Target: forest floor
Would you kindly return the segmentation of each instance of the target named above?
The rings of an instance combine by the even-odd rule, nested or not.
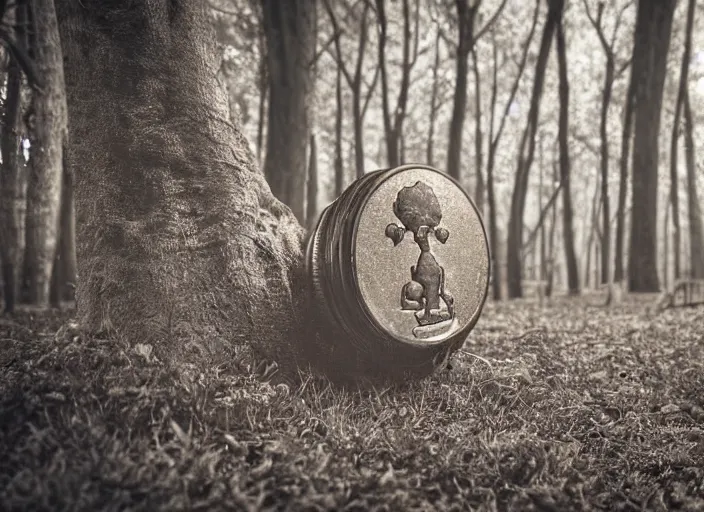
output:
[[[672,309],[656,314],[651,309],[654,297],[629,298],[611,309],[598,306],[597,297],[561,299],[544,308],[530,301],[487,305],[479,323],[450,369],[412,385],[367,392],[339,390],[311,378],[298,390],[270,385],[222,366],[202,375],[187,368],[163,369],[144,346],[114,352],[103,341],[75,338],[60,327],[70,313],[37,316],[28,312],[0,320],[0,510],[329,510],[352,511],[473,510],[673,510],[704,511],[704,308]]]

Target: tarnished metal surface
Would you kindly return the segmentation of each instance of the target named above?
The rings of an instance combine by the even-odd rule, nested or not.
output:
[[[325,210],[309,242],[307,261],[312,300],[321,320],[333,333],[334,343],[351,343],[368,353],[381,348],[417,351],[421,347],[455,345],[465,338],[478,319],[487,294],[490,261],[485,230],[475,206],[459,185],[445,174],[426,166],[410,165],[371,173],[355,182],[332,204]]]

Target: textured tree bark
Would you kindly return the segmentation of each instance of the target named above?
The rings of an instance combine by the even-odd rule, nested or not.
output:
[[[77,314],[84,328],[92,333],[105,332],[132,342],[151,343],[161,360],[213,363],[213,358],[233,355],[232,348],[251,342],[287,368],[296,366],[303,310],[298,271],[301,267],[303,231],[289,207],[276,200],[260,172],[239,127],[232,126],[227,119],[227,101],[216,80],[215,48],[205,2],[156,0],[112,2],[57,0],[56,4],[64,56],[70,131],[67,165],[74,170],[78,263]]]
[[[21,275],[24,246],[24,235],[26,200],[26,178],[20,167],[20,148],[21,138],[19,132],[22,73],[19,63],[11,57],[8,67],[6,89],[2,123],[2,136],[0,140],[0,149],[2,153],[2,163],[0,167],[0,255],[2,262],[2,271],[4,306],[6,312],[12,312],[16,303]],[[20,0],[15,9],[15,25],[23,27],[26,20],[26,0]],[[24,47],[24,38],[16,31],[18,46]]]
[[[537,61],[530,108],[527,123],[523,133],[519,151],[517,171],[512,197],[510,214],[508,226],[507,251],[507,273],[509,298],[517,298],[522,297],[522,268],[520,251],[523,245],[523,221],[530,168],[534,158],[536,134],[544,82],[544,77],[553,37],[560,15],[564,6],[564,0],[550,0],[548,4],[549,8],[546,21],[544,27]]]
[[[61,45],[53,0],[32,0],[31,4],[36,32],[36,41],[33,49],[35,66],[43,81],[43,88],[33,94],[33,106],[35,119],[32,164],[29,169],[27,196],[25,268],[27,281],[27,302],[42,307],[48,306],[52,271],[56,253],[62,182],[63,145],[67,135],[67,113]]]
[[[657,198],[659,147],[658,140],[665,75],[675,2],[663,2],[659,0],[639,0],[633,52],[634,69],[638,69],[637,80],[634,75],[635,115],[635,129],[633,147],[633,169],[632,192],[633,198],[628,269],[628,286],[630,292],[657,292],[660,288],[657,266]]]
[[[269,103],[264,173],[274,195],[290,207],[299,222],[305,223],[305,191],[307,161],[306,157],[311,125],[311,103],[314,84],[312,63],[315,56],[316,1],[307,0],[290,0],[283,2],[276,0],[264,0],[263,5],[263,20],[266,37],[269,86]]]
[[[571,166],[569,152],[569,89],[566,52],[562,18],[564,9],[560,9],[556,30],[556,40],[559,74],[559,130],[558,134],[560,153],[560,179],[562,184],[563,224],[563,234],[568,280],[568,290],[570,295],[576,295],[580,293],[579,273],[574,245],[573,214],[570,180],[571,176]]]

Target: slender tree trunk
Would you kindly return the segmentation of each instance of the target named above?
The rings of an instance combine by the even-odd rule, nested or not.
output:
[[[440,58],[440,45],[441,33],[438,29],[435,41],[435,47],[434,61],[432,71],[432,82],[428,136],[426,155],[427,165],[434,166],[434,142],[435,126],[438,107],[438,97]]]
[[[334,192],[335,198],[339,197],[342,193],[344,189],[344,174],[342,148],[342,133],[343,113],[342,90],[342,71],[338,64],[336,75],[336,102],[335,125],[335,146],[334,169]]]
[[[483,172],[483,139],[481,114],[482,110],[481,99],[481,81],[476,50],[473,46],[471,53],[473,60],[473,73],[475,81],[475,169],[476,177],[475,200],[476,205],[481,215],[484,216],[484,206],[485,186]]]
[[[215,44],[205,2],[150,0],[125,6],[117,2],[93,3],[89,9],[75,0],[56,0],[63,49],[70,128],[67,166],[75,172],[75,187],[78,267],[77,316],[86,331],[111,333],[127,341],[152,344],[156,356],[165,361],[184,361],[210,365],[233,354],[232,347],[256,340],[254,347],[274,355],[282,367],[296,366],[302,325],[302,292],[296,276],[301,267],[303,231],[288,208],[274,198],[262,174],[258,172],[241,130],[227,120],[227,101],[216,80]]]
[[[633,115],[635,108],[635,82],[638,71],[635,60],[631,66],[631,72],[624,105],[624,116],[621,139],[621,153],[619,163],[619,184],[614,255],[614,282],[622,282],[625,276],[624,254],[626,205],[628,182],[631,138],[633,133]]]
[[[685,88],[683,104],[684,110],[684,124],[685,156],[686,160],[688,193],[687,195],[690,247],[691,273],[693,279],[704,279],[704,226],[702,218],[702,210],[697,187],[697,182],[694,138],[693,133],[693,119],[689,96],[689,90]]]
[[[67,132],[67,118],[62,53],[53,0],[32,0],[33,12],[36,30],[35,64],[44,82],[41,92],[35,91],[33,99],[35,117],[33,163],[30,167],[28,183],[28,207],[26,221],[26,247],[24,264],[27,270],[28,302],[41,307],[48,307],[51,278],[57,246],[62,178],[63,147]]]
[[[550,0],[548,12],[536,65],[535,77],[527,123],[521,139],[516,177],[511,202],[511,208],[508,226],[507,255],[508,292],[510,298],[522,297],[522,274],[520,250],[523,245],[523,221],[530,169],[533,161],[535,148],[535,141],[544,81],[544,77],[553,36],[564,5],[564,0]]]
[[[548,240],[548,261],[549,261],[546,287],[545,292],[546,297],[552,297],[554,288],[555,254],[555,236],[557,220],[557,201],[552,206],[552,212],[550,228]],[[553,162],[553,182],[557,181],[559,177],[558,173],[557,158]]]
[[[663,224],[664,243],[663,252],[663,274],[664,286],[666,290],[669,288],[669,255],[670,251],[669,244],[669,216],[671,207],[671,203],[666,203],[666,209]]]
[[[468,69],[468,58],[472,48],[473,38],[474,19],[480,2],[473,3],[471,7],[468,0],[455,0],[457,13],[459,32],[455,66],[456,66],[455,89],[448,141],[447,164],[447,173],[459,181],[461,177],[461,157],[464,121],[467,107]]]
[[[501,284],[502,272],[498,252],[499,244],[498,240],[497,209],[495,194],[494,175],[495,159],[502,133],[522,76],[527,62],[528,51],[532,42],[540,11],[540,0],[537,0],[531,27],[527,38],[523,45],[523,49],[515,78],[512,85],[508,99],[495,134],[494,127],[498,89],[498,47],[492,29],[493,49],[492,53],[493,58],[491,96],[490,103],[489,138],[486,175],[487,175],[487,198],[489,210],[489,239],[492,258],[492,292],[494,300],[501,300],[502,290]]]
[[[340,40],[341,31],[335,13],[329,0],[324,0],[323,4],[327,12],[335,32],[334,41],[338,72],[344,76],[352,92],[352,108],[354,139],[354,161],[357,178],[363,177],[365,170],[364,166],[365,156],[363,130],[364,120],[368,104],[376,86],[380,69],[378,65],[363,101],[362,86],[363,66],[368,36],[368,15],[371,3],[365,2],[360,18],[359,34],[356,66],[353,76],[348,70],[342,55]],[[338,98],[338,110],[341,115],[341,89]]]
[[[595,186],[591,207],[590,216],[585,218],[584,229],[588,234],[584,251],[586,261],[585,262],[584,276],[585,280],[585,288],[589,288],[590,286],[591,259],[592,249],[594,243],[595,227],[598,218],[599,198],[599,186],[597,182]]]
[[[264,147],[264,130],[267,114],[266,105],[267,101],[269,84],[267,68],[267,55],[266,38],[262,29],[259,39],[260,56],[259,69],[259,99],[258,112],[257,135],[256,143],[257,145],[257,161],[260,166],[263,165],[262,155]]]
[[[574,245],[573,214],[570,180],[571,170],[569,151],[569,89],[565,43],[562,20],[562,8],[559,13],[560,18],[557,24],[556,33],[557,52],[559,72],[559,98],[560,102],[559,115],[559,125],[560,177],[563,188],[563,233],[568,279],[568,288],[570,296],[580,294],[579,272]]]
[[[635,129],[633,149],[633,164],[631,232],[628,269],[629,292],[656,292],[660,289],[657,267],[657,196],[659,149],[658,139],[661,116],[662,98],[675,2],[663,2],[659,0],[639,0],[633,53],[634,67],[639,70],[635,84]]]
[[[3,292],[6,312],[13,312],[17,297],[22,269],[22,259],[24,248],[24,232],[26,200],[24,193],[26,185],[20,162],[20,148],[21,138],[19,132],[22,74],[21,68],[14,58],[10,58],[8,67],[0,146],[2,153],[2,163],[0,167],[0,253],[2,265]],[[15,24],[23,27],[26,20],[26,1],[19,1],[15,8]],[[23,46],[22,37],[17,37],[18,45]]]
[[[62,300],[68,301],[74,300],[74,292],[76,284],[76,261],[75,238],[75,213],[73,195],[73,181],[71,171],[66,164],[66,153],[65,148],[63,152],[62,173],[61,203],[56,255],[54,262],[50,295],[50,302],[53,307],[59,307]]]
[[[682,57],[680,77],[672,130],[670,152],[670,178],[671,182],[670,199],[672,206],[673,236],[674,269],[675,279],[679,279],[681,275],[681,231],[679,209],[679,191],[678,160],[679,136],[681,129],[681,117],[684,98],[688,85],[689,63],[691,58],[692,35],[695,7],[695,0],[689,0],[685,33],[684,49]]]
[[[363,124],[363,115],[361,109],[361,85],[353,88],[352,94],[353,98],[352,112],[353,116],[354,144],[354,157],[356,177],[359,178],[363,176],[365,172],[364,163],[365,158],[364,147]]]
[[[267,45],[267,54],[269,85],[269,105],[266,154],[264,172],[274,195],[290,207],[299,222],[304,222],[305,216],[304,204],[307,161],[307,147],[311,125],[311,102],[314,84],[312,63],[315,55],[316,2],[311,0],[290,0],[282,3],[276,0],[265,0],[263,4],[263,16]]]
[[[605,285],[609,281],[611,250],[611,216],[609,190],[609,160],[608,121],[608,114],[611,100],[615,69],[614,60],[612,55],[608,53],[604,83],[604,88],[602,94],[602,104],[600,122],[600,131],[601,147],[600,145],[602,222],[601,266],[602,270],[601,283]]]
[[[308,227],[312,228],[317,217],[318,176],[317,165],[317,152],[315,135],[310,135],[309,152],[308,176],[307,183],[306,206],[306,218]]]
[[[400,163],[400,144],[403,132],[403,127],[406,116],[407,103],[410,83],[410,75],[413,64],[411,60],[411,24],[409,0],[402,0],[403,20],[403,39],[401,73],[401,78],[396,106],[392,113],[389,95],[389,78],[386,63],[387,21],[384,0],[376,0],[379,29],[378,55],[381,74],[382,94],[382,106],[387,158],[389,167],[397,167]]]
[[[602,191],[601,190],[602,220],[601,267],[602,271],[601,280],[602,284],[609,284],[609,292],[607,303],[611,301],[610,261],[611,255],[610,199],[609,194],[609,157],[608,124],[608,112],[610,107],[615,76],[615,60],[614,45],[624,11],[629,7],[627,3],[617,14],[610,40],[607,39],[602,22],[605,2],[598,2],[596,18],[592,15],[587,0],[583,0],[586,13],[599,38],[606,59],[600,121],[600,148]],[[625,182],[621,188],[625,193]],[[626,101],[630,101],[631,93]]]

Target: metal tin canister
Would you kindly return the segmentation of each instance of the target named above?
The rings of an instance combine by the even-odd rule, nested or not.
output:
[[[460,347],[478,320],[487,295],[490,271],[490,259],[486,232],[477,208],[461,186],[448,175],[429,166],[412,164],[368,173],[353,183],[323,211],[308,241],[306,260],[312,325],[315,335],[342,359],[360,366],[374,366],[389,374],[405,373],[427,374],[442,364],[453,351]]]

